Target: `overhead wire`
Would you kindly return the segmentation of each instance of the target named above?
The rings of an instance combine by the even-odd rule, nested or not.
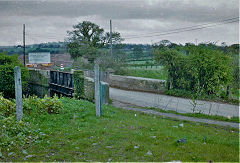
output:
[[[209,24],[205,24],[196,26],[193,26],[181,28],[171,30],[160,33],[159,32],[155,32],[150,35],[150,34],[137,35],[130,37],[122,37],[125,39],[144,38],[142,37],[152,37],[164,35],[179,33],[184,32],[198,30],[202,29],[216,26],[226,24],[237,22],[239,21],[239,17],[235,18],[234,18],[223,20],[222,22],[218,22]]]

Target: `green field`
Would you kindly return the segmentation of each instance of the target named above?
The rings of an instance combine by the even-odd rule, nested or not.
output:
[[[130,67],[129,69],[129,67],[125,69],[124,74],[118,74],[120,75],[131,76],[147,78],[157,79],[166,80],[167,78],[167,72],[161,67],[154,68],[150,69],[152,68],[146,69],[144,66],[143,68],[137,67],[138,68]]]
[[[224,128],[208,125],[172,120],[156,116],[141,114],[137,112],[127,111],[110,106],[104,106],[103,111],[103,117],[95,117],[95,105],[86,101],[64,98],[59,99],[63,105],[63,109],[57,114],[40,114],[34,109],[30,115],[24,113],[24,122],[28,122],[33,130],[37,130],[40,134],[34,141],[29,141],[27,144],[21,145],[0,146],[0,150],[1,154],[0,161],[94,161],[171,161],[175,160],[186,161],[220,161],[239,162],[239,131],[236,129]],[[31,136],[30,140],[34,139]]]
[[[144,64],[149,63],[154,64],[156,62],[153,60],[149,60],[143,61],[145,60],[141,61],[130,61],[126,63],[131,64]]]

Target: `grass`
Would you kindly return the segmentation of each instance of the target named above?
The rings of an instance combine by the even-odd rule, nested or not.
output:
[[[4,158],[0,158],[0,161],[105,161],[170,161],[174,160],[187,161],[239,161],[239,131],[236,129],[226,128],[222,128],[214,126],[188,122],[176,121],[159,117],[120,109],[110,106],[104,106],[103,111],[103,117],[95,117],[95,105],[86,101],[63,98],[61,100],[65,108],[58,114],[36,114],[33,112],[30,116],[24,115],[24,120],[30,123],[32,128],[40,130],[45,136],[35,142],[9,150],[5,148],[1,148]],[[184,138],[187,139],[187,143],[178,143],[177,141]],[[11,156],[7,156],[10,152],[14,152]],[[23,149],[28,153],[23,155]]]
[[[229,98],[226,96],[226,92],[224,91],[221,92],[222,96],[221,95],[217,95],[211,94],[213,95],[201,94],[199,96],[199,94],[189,91],[178,89],[170,89],[172,90],[167,90],[163,93],[170,96],[181,97],[191,99],[202,100],[211,101],[227,103],[237,105],[239,105],[239,99],[233,98]]]
[[[135,66],[137,65],[131,66],[132,65],[128,66],[128,69],[133,69],[148,70],[156,70],[160,71],[158,70],[163,71],[163,66],[155,65],[153,66],[147,65]]]
[[[158,79],[165,80],[167,79],[167,74],[165,70],[164,72],[164,69],[155,70],[147,69],[141,69],[137,68],[139,69],[127,69],[127,70],[124,75],[129,76],[141,77],[146,78]]]
[[[171,110],[166,110],[159,108],[152,108],[152,107],[150,108],[146,107],[146,109],[154,110],[157,111],[165,113],[171,113],[175,114],[180,115],[191,117],[193,117],[207,119],[222,121],[232,122],[236,123],[240,123],[240,121],[239,117],[235,116],[237,117],[232,117],[230,118],[222,116],[214,115],[210,115],[199,113],[181,113]]]

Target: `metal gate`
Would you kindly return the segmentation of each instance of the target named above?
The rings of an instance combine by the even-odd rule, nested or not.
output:
[[[73,74],[64,72],[54,71],[50,71],[50,84],[49,82],[50,90],[50,96],[53,96],[55,94],[62,95],[70,97],[73,97],[74,89]]]

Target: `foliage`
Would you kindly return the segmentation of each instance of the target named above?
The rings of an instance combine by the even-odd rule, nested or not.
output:
[[[28,113],[29,114],[34,110],[35,110],[40,114],[44,113],[53,114],[58,114],[62,109],[62,104],[58,97],[56,96],[53,97],[53,98],[46,96],[45,97],[41,99],[42,98],[38,98],[35,96],[31,96],[27,98],[24,98],[23,103],[24,111],[25,109]]]
[[[33,83],[47,87],[48,87],[49,83],[49,81],[47,77],[40,73],[42,72],[40,71],[45,72],[42,70],[38,70],[34,69],[36,70],[31,69],[30,71],[29,69],[29,78],[28,82],[31,83]]]
[[[84,98],[85,93],[83,92],[85,91],[84,88],[84,72],[80,70],[75,70],[73,74],[74,82],[74,96],[78,98]]]
[[[184,54],[176,50],[170,49],[160,50],[156,48],[155,53],[156,60],[160,62],[161,64],[165,66],[168,71],[168,88],[179,89],[190,91],[201,94],[206,94],[211,95],[209,94],[219,95],[220,92],[224,87],[225,89],[232,79],[232,70],[230,65],[231,59],[230,57],[217,50],[213,50],[208,48],[199,46],[200,47],[195,47],[189,50],[188,55],[184,55]]]
[[[125,63],[123,61],[124,56],[120,56],[119,54],[118,57],[116,53],[115,52],[115,56],[110,56],[110,53],[105,51],[106,52],[101,53],[101,55],[96,59],[96,63],[98,63],[100,68],[103,71],[107,71],[105,70],[111,69],[115,71],[119,70],[120,68],[125,66]],[[119,53],[122,54],[124,55],[124,53]]]
[[[0,143],[0,151],[1,153],[1,148],[4,148],[10,150],[14,149],[17,146],[22,146],[33,142],[39,139],[40,135],[39,136],[40,130],[38,129],[34,129],[34,128],[31,123],[27,122],[31,116],[33,117],[39,117],[40,115],[44,115],[44,113],[48,113],[48,115],[52,114],[56,114],[62,111],[63,106],[61,101],[56,96],[52,98],[46,96],[42,99],[35,97],[37,96],[32,96],[23,99],[23,103],[24,115],[22,120],[18,121],[17,122],[16,115],[14,113],[16,109],[16,105],[14,101],[9,101],[11,100],[5,99],[1,94],[0,97],[0,138],[1,136]],[[31,114],[33,111],[35,116]]]
[[[90,63],[81,57],[78,57],[78,58],[74,60],[72,67],[75,69],[82,69],[93,70],[94,64],[92,63]]]
[[[34,52],[50,52],[52,54],[61,54],[66,52],[66,43],[64,42],[50,42],[46,43],[42,43],[38,44],[26,45],[26,54]],[[18,46],[0,46],[0,53],[4,52],[5,53],[9,55],[20,54],[22,54],[23,50],[21,45],[16,45]]]
[[[14,149],[17,146],[22,146],[28,143],[33,142],[39,138],[38,133],[38,131],[32,129],[29,123],[22,121],[18,121],[16,120],[16,116],[11,116],[6,118],[0,119],[0,133],[1,137],[0,142],[0,151],[2,147],[3,148],[6,148],[10,150]]]
[[[138,58],[137,59],[143,56],[143,51],[141,47],[140,46],[136,46],[136,48],[135,46],[133,50],[134,58]]]
[[[62,98],[63,108],[62,114],[53,115],[47,114],[40,115],[37,117],[30,115],[28,120],[32,128],[39,128],[42,132],[46,134],[46,138],[42,141],[35,141],[24,146],[16,146],[13,150],[8,150],[5,147],[1,148],[4,159],[0,159],[3,162],[10,160],[15,162],[24,160],[29,161],[42,161],[46,162],[55,161],[63,162],[80,161],[98,161],[107,162],[111,160],[112,162],[131,161],[148,161],[157,162],[179,160],[184,162],[189,161],[205,161],[211,160],[216,162],[233,161],[238,162],[239,150],[239,129],[224,128],[215,126],[173,120],[156,116],[125,110],[111,106],[103,106],[103,114],[101,118],[96,117],[95,104],[86,101],[67,98]],[[183,138],[187,139],[187,144],[176,145],[176,141]],[[22,153],[23,148],[33,157],[27,157]],[[8,156],[9,152],[15,152],[15,154]],[[153,154],[148,156],[149,151]],[[184,124],[183,128],[179,124]]]
[[[0,94],[0,116],[6,117],[10,117],[8,116],[13,115],[14,112],[15,114],[16,106],[16,105],[13,101],[6,99]]]
[[[73,26],[73,30],[68,32],[69,37],[68,38],[68,44],[69,52],[72,58],[76,59],[83,56],[88,59],[92,64],[94,62],[93,61],[97,55],[98,50],[96,49],[101,48],[110,42],[110,34],[108,33],[104,33],[104,29],[99,27],[98,25],[93,23],[89,21],[84,21],[80,23],[77,23],[79,24]],[[113,40],[116,44],[122,41],[122,39],[119,32],[114,32],[112,35]]]
[[[0,92],[2,92],[4,97],[9,98],[14,98],[15,96],[15,91],[14,72],[14,67],[16,66],[20,66],[21,68],[21,75],[22,79],[23,91],[25,90],[28,83],[27,82],[29,77],[29,73],[27,68],[23,67],[23,66],[17,58],[17,54],[16,56],[9,56],[5,54],[0,54]]]

